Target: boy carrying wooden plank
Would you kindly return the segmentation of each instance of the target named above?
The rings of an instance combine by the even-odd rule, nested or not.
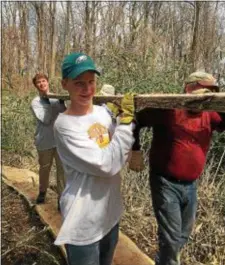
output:
[[[39,95],[35,97],[32,101],[31,106],[32,111],[35,117],[37,122],[35,135],[35,145],[37,149],[38,154],[39,170],[39,193],[36,200],[37,204],[45,203],[46,195],[49,184],[49,178],[52,165],[54,159],[56,164],[57,186],[57,191],[59,198],[65,186],[65,179],[63,170],[62,165],[57,152],[56,147],[53,130],[53,126],[56,119],[59,113],[65,111],[64,101],[55,99],[49,99],[44,97],[49,93],[49,85],[48,78],[45,74],[39,73],[34,76],[33,81],[34,85],[38,91]],[[59,211],[59,204],[58,209]]]

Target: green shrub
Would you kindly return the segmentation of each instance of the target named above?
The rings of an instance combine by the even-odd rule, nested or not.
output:
[[[122,54],[118,52],[115,56],[115,52],[109,56],[104,58],[104,61],[101,62],[101,66],[103,69],[103,74],[101,78],[101,82],[108,83],[115,86],[117,93],[131,92],[142,93],[179,93],[182,91],[182,87],[183,79],[179,83],[174,77],[174,73],[178,72],[177,66],[169,67],[169,70],[157,70],[153,69],[151,59],[151,53],[149,56],[144,62],[143,58],[131,52],[124,53],[124,50]]]
[[[19,154],[23,156],[29,155],[33,154],[31,152],[34,147],[33,143],[34,135],[34,129],[35,121],[31,112],[30,105],[32,99],[34,95],[34,92],[26,96],[21,97],[9,91],[4,90],[2,94],[2,149],[8,151]]]

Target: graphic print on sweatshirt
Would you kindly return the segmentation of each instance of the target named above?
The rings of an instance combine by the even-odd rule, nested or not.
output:
[[[90,139],[94,140],[99,146],[101,148],[102,148],[108,145],[110,141],[110,137],[108,129],[101,124],[99,123],[94,123],[88,130],[88,134]]]

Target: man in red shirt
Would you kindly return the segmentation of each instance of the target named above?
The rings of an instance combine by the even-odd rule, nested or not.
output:
[[[152,127],[153,131],[153,138],[149,157],[150,171],[150,183],[153,205],[154,210],[158,225],[159,248],[159,252],[156,259],[156,265],[180,265],[180,251],[187,241],[192,229],[195,219],[197,206],[196,181],[200,176],[203,171],[212,136],[214,130],[221,132],[225,130],[225,113],[193,111],[175,109],[171,110],[155,109],[146,108],[138,112],[136,116],[137,124],[134,134],[136,140],[133,146],[133,150],[129,168],[138,171],[141,162],[139,136],[140,129],[144,127]],[[218,92],[219,88],[215,80],[212,75],[202,72],[195,72],[190,75],[185,84],[185,93],[197,93]]]

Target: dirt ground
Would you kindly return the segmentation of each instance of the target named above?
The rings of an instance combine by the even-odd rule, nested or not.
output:
[[[13,189],[8,187],[3,181],[1,185],[2,190],[1,199],[1,214],[2,212],[1,220],[2,224],[1,229],[1,264],[4,265],[66,265],[66,262],[58,248],[53,245],[53,239],[48,231],[48,228],[42,224],[34,210],[31,210],[23,198],[19,195]]]

